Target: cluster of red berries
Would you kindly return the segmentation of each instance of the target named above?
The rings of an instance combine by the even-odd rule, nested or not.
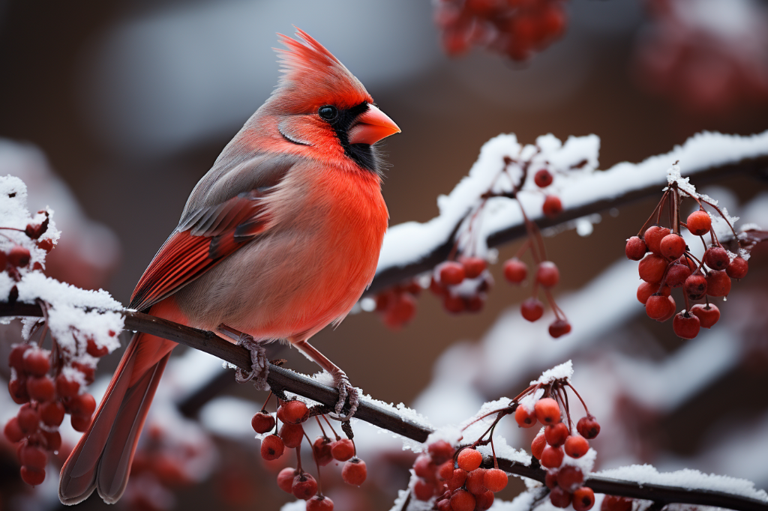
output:
[[[470,445],[456,452],[452,445],[444,440],[438,440],[429,445],[427,451],[416,459],[413,468],[416,478],[412,488],[412,494],[417,500],[428,501],[436,496],[433,509],[441,511],[483,511],[489,509],[494,501],[494,494],[504,489],[508,481],[507,473],[497,468],[487,469],[480,467],[484,456]]]
[[[0,272],[7,272],[15,282],[21,281],[21,271],[30,269],[29,265],[32,259],[32,254],[28,248],[20,244],[13,242],[8,251],[0,250]],[[54,241],[50,238],[40,239],[43,234],[47,231],[49,224],[49,212],[42,210],[37,213],[44,215],[44,220],[38,224],[28,224],[24,230],[6,227],[0,228],[1,230],[19,231],[24,232],[29,239],[33,240],[36,246],[46,252],[50,252],[54,246]],[[11,290],[10,295],[6,298],[10,303],[14,303],[18,296],[18,289],[14,286]],[[31,268],[33,270],[41,270],[43,265],[39,262],[34,262]],[[3,234],[8,240],[13,241],[10,237]]]
[[[486,271],[487,261],[478,257],[462,257],[457,261],[447,261],[437,266],[433,272],[429,290],[436,296],[441,299],[445,310],[453,314],[468,312],[472,313],[481,311],[487,298],[487,293],[493,285],[493,279],[490,272]]]
[[[764,103],[768,97],[768,64],[765,57],[768,29],[764,7],[758,2],[742,2],[738,11],[732,10],[727,29],[723,29],[722,23],[713,23],[708,12],[703,15],[696,11],[708,9],[703,3],[680,0],[647,0],[652,22],[638,39],[635,54],[635,64],[639,81],[649,92],[669,98],[682,108],[697,114],[728,114],[736,109]]]
[[[465,53],[474,45],[485,47],[494,52],[506,55],[517,61],[529,60],[534,51],[540,51],[562,36],[567,24],[563,0],[440,0],[435,3],[435,19],[438,26],[442,31],[442,43],[445,50],[451,57]]]
[[[88,376],[81,373],[78,377],[65,376],[59,363],[54,364],[52,371],[51,352],[29,344],[14,345],[9,357],[9,365],[12,369],[12,377],[9,383],[9,392],[15,402],[23,405],[16,416],[5,425],[5,434],[9,441],[19,444],[19,457],[22,479],[30,485],[40,485],[45,477],[46,451],[57,452],[61,445],[61,437],[58,429],[68,412],[71,416],[71,424],[76,431],[84,432],[90,425],[91,419],[97,403],[91,394],[81,392],[81,382],[90,383],[93,378],[93,368],[88,368]],[[72,374],[77,369],[70,369],[67,373]],[[53,378],[53,372],[59,373]]]
[[[727,221],[716,207],[702,198],[694,197],[701,207],[689,215],[686,222],[680,221],[678,211],[682,191],[671,186],[639,234],[628,239],[625,248],[625,253],[628,258],[639,262],[638,271],[642,281],[637,291],[637,299],[645,305],[646,313],[650,318],[663,322],[673,318],[673,330],[680,338],[691,339],[697,336],[701,328],[710,328],[719,320],[720,310],[709,302],[709,297],[727,297],[731,288],[731,279],[743,279],[748,273],[748,262],[741,256],[733,256],[723,247],[712,229],[712,219],[704,209],[704,204],[710,205]],[[693,256],[680,233],[681,227],[685,227],[694,235],[700,237],[706,249],[701,260]],[[665,202],[669,203],[673,219],[672,229],[658,225]],[[686,307],[675,315],[677,307],[670,289],[681,287]],[[691,306],[691,302],[704,299],[705,303]],[[712,243],[708,246],[704,238],[708,234]],[[646,227],[655,219],[656,224]],[[734,239],[739,239],[734,231]]]
[[[578,434],[574,434],[571,427],[564,422],[558,402],[550,397],[545,397],[536,402],[532,411],[521,405],[515,410],[515,419],[519,426],[525,428],[534,427],[538,422],[545,426],[534,439],[531,446],[532,455],[547,469],[545,484],[550,490],[550,502],[557,507],[564,508],[572,504],[576,511],[588,511],[594,504],[594,494],[591,489],[583,486],[584,477],[581,469],[575,466],[563,463],[566,455],[571,458],[578,459],[584,456],[589,450],[589,439],[596,438],[600,431],[600,425],[593,416],[588,413],[577,422],[576,429]],[[570,423],[569,417],[565,419]]]
[[[414,280],[412,280],[403,285],[397,285],[377,295],[376,300],[376,309],[385,325],[394,330],[398,330],[412,319],[416,312],[416,299],[420,294],[422,290],[421,286]]]
[[[255,414],[252,419],[252,427],[257,433],[265,434],[273,430],[276,432],[263,437],[261,447],[261,456],[266,460],[275,460],[283,455],[285,448],[296,448],[298,453],[304,438],[310,441],[302,426],[312,415],[305,403],[297,400],[282,401],[274,417],[263,409]],[[311,443],[313,457],[319,474],[320,468],[334,461],[345,463],[342,469],[342,479],[349,485],[360,486],[367,478],[367,470],[366,463],[357,457],[354,443],[350,438],[344,439],[339,437],[331,427],[335,437],[335,441],[328,437],[317,419],[323,433]],[[287,493],[291,493],[297,498],[307,501],[307,511],[333,511],[333,501],[318,491],[318,481],[301,467],[301,458],[299,454],[297,468],[288,467],[279,472],[277,479],[278,486]],[[278,431],[277,421],[283,422]]]

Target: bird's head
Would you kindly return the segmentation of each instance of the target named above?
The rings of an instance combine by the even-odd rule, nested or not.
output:
[[[352,159],[359,167],[374,172],[378,171],[375,151],[370,147],[382,139],[399,132],[398,126],[374,105],[373,99],[356,77],[324,47],[304,31],[297,29],[297,40],[280,34],[280,39],[287,49],[278,49],[282,74],[277,87],[264,107],[268,113],[279,117],[278,128],[281,136],[295,144],[313,147],[320,151],[332,151],[341,148],[345,156]]]

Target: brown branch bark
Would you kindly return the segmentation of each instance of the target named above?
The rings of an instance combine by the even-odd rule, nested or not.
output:
[[[379,269],[366,295],[371,296],[413,277],[430,270],[440,263],[446,260],[454,244],[454,239],[457,229],[454,229],[449,239],[422,258],[408,263],[402,266],[395,266]],[[565,210],[555,218],[542,218],[535,221],[538,227],[542,229],[566,223],[585,216],[620,207],[639,200],[659,195],[663,187],[667,184],[665,179],[653,185],[637,189],[579,207]],[[693,177],[697,186],[703,185],[740,174],[747,174],[764,178],[768,175],[768,156],[741,160],[737,163],[712,167],[695,173]],[[492,248],[511,242],[526,235],[525,225],[522,223],[495,233],[488,238],[488,246]]]
[[[768,503],[754,499],[724,492],[708,490],[691,490],[684,488],[639,483],[627,480],[621,481],[598,477],[591,477],[584,483],[597,492],[647,500],[665,504],[680,503],[721,507],[741,511],[768,511]],[[208,353],[245,370],[250,371],[250,354],[246,349],[223,340],[211,332],[196,329],[138,312],[124,310],[125,327],[165,338]],[[273,390],[293,392],[331,407],[337,402],[338,393],[336,389],[323,385],[305,376],[274,365],[270,365],[269,383]],[[430,428],[418,424],[374,404],[362,400],[355,417],[376,426],[423,443],[432,432]],[[546,473],[533,458],[529,465],[506,459],[498,458],[499,467],[509,473],[537,480],[543,483]],[[36,304],[0,302],[0,316],[19,316],[42,317],[42,311]],[[492,466],[487,459],[485,465]]]

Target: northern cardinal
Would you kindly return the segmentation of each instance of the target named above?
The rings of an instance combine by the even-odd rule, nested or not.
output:
[[[176,229],[157,253],[134,290],[130,307],[176,322],[218,332],[240,332],[258,340],[285,339],[334,375],[340,390],[341,405],[347,392],[357,397],[345,374],[306,341],[331,322],[341,322],[373,279],[388,220],[388,212],[381,193],[380,161],[374,143],[401,130],[375,106],[366,89],[330,52],[302,30],[297,30],[297,39],[279,36],[287,49],[278,50],[283,73],[274,92],[239,131],[191,193]],[[139,332],[133,336],[91,424],[62,468],[58,497],[64,505],[82,502],[96,489],[106,503],[115,503],[125,490],[136,445],[157,385],[175,342]]]

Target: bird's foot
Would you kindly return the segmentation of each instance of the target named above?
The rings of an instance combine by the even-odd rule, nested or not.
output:
[[[356,388],[352,386],[346,374],[341,370],[337,368],[331,373],[334,379],[335,385],[339,392],[339,398],[335,406],[335,418],[344,421],[349,420],[356,412],[359,405],[359,394]],[[349,401],[349,412],[343,416],[342,412],[348,399]]]
[[[265,341],[258,341],[251,336],[242,332],[237,331],[225,325],[220,325],[218,331],[230,338],[236,341],[236,345],[245,347],[250,352],[251,362],[251,371],[247,372],[241,368],[237,368],[235,377],[238,383],[243,383],[251,381],[258,390],[271,390],[267,381],[269,370],[269,361],[266,356]]]

